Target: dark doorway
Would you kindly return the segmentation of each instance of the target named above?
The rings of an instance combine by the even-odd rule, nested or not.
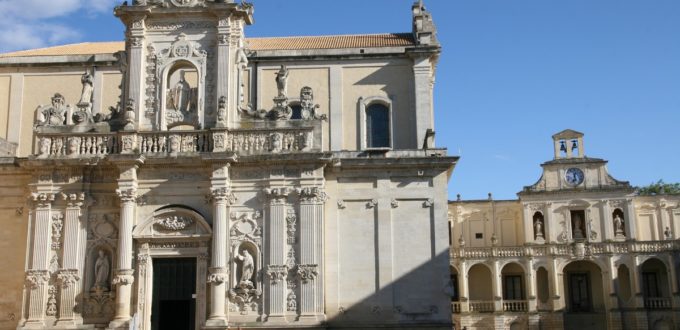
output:
[[[177,258],[175,259],[153,259],[153,296],[151,321],[153,330],[190,330],[194,329],[195,319],[195,301],[194,297],[196,285],[196,258]]]
[[[589,277],[587,273],[574,273],[569,275],[569,285],[571,301],[570,312],[592,312],[592,306],[590,292],[590,284]]]

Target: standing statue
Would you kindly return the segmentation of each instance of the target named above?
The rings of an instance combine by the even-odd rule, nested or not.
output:
[[[108,291],[108,286],[110,266],[108,258],[103,250],[98,251],[99,256],[95,264],[95,283],[91,290],[101,290]]]
[[[254,271],[254,262],[253,258],[247,249],[243,249],[243,255],[237,255],[236,258],[243,262],[242,263],[240,278],[239,284],[243,283],[247,284],[251,283],[250,279],[252,278]]]
[[[614,219],[615,235],[618,236],[624,236],[623,223],[623,219],[617,214]]]
[[[189,106],[191,102],[192,94],[191,86],[188,83],[185,78],[185,72],[181,70],[180,75],[180,79],[171,90],[168,91],[168,106],[172,109],[183,112],[189,111]]]
[[[541,220],[539,219],[537,219],[534,224],[535,235],[535,239],[544,239],[543,228],[543,224]]]
[[[278,92],[278,97],[285,98],[287,95],[287,80],[289,75],[289,71],[286,67],[285,65],[281,65],[281,66],[280,70],[276,73],[276,80]]]
[[[578,239],[582,239],[585,237],[581,228],[582,221],[579,215],[575,215],[574,220],[574,233],[573,238]]]
[[[81,78],[81,82],[83,86],[82,91],[81,98],[78,103],[79,107],[83,106],[88,108],[91,106],[93,91],[94,90],[93,85],[93,77],[91,73],[87,70]]]

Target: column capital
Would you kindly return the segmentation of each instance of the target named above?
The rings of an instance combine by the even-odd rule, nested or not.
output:
[[[214,203],[224,202],[230,205],[235,204],[237,200],[236,196],[235,196],[230,188],[222,187],[224,188],[212,188],[210,194],[206,198]]]
[[[267,265],[266,273],[268,277],[269,277],[272,284],[276,284],[280,282],[285,282],[286,276],[289,270],[287,266],[285,265],[269,265],[268,267]]]
[[[316,280],[317,277],[319,273],[318,270],[318,265],[316,264],[307,264],[305,265],[298,265],[297,268],[297,274],[301,281],[301,282],[306,283]]]
[[[32,290],[34,290],[45,284],[49,281],[49,270],[26,270],[26,286]]]
[[[112,282],[113,285],[130,285],[134,283],[134,270],[130,269],[126,269],[128,270],[118,270]]]
[[[228,276],[228,268],[224,267],[212,267],[214,268],[209,268],[209,275],[207,281],[207,283],[211,283],[220,284],[227,282]]]
[[[72,192],[68,193],[62,192],[60,194],[61,199],[67,203],[67,207],[70,208],[78,208],[82,207],[85,203],[86,199],[86,194],[83,192]]]
[[[78,274],[78,270],[76,269],[60,269],[57,274],[57,280],[59,284],[60,284],[62,288],[68,288],[73,285],[77,283],[80,279],[80,277]]]
[[[55,200],[56,196],[54,193],[31,193],[30,200],[35,206],[37,208],[49,208]]]
[[[263,190],[264,196],[269,203],[274,204],[284,204],[288,197],[291,192],[288,188],[282,187],[284,188],[264,188]]]
[[[137,189],[135,188],[121,188],[116,190],[116,193],[120,199],[122,203],[136,203],[137,197]]]
[[[299,188],[295,189],[296,193],[299,195],[301,202],[314,203],[324,203],[329,198],[325,191],[323,187],[306,187],[304,188]]]

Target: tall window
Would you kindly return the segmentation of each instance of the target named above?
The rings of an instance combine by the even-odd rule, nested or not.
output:
[[[508,300],[524,300],[523,293],[522,280],[522,276],[518,275],[509,275],[504,277],[504,285],[503,287],[504,291],[503,295],[503,299]]]
[[[388,148],[391,146],[390,139],[390,125],[389,110],[387,106],[379,103],[372,103],[366,109],[366,148]]]
[[[658,284],[658,280],[657,273],[653,272],[643,272],[643,292],[646,298],[655,298],[660,297],[660,293]]]

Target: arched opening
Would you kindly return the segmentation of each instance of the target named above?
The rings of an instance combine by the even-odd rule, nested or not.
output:
[[[533,216],[533,217],[534,239],[539,242],[543,242],[545,239],[545,223],[543,214],[540,212],[536,212]]]
[[[657,320],[654,324],[652,329],[655,330],[671,330],[673,329],[672,322],[668,320],[662,319],[661,320]]]
[[[620,307],[629,307],[629,302],[632,296],[632,291],[630,273],[629,268],[623,264],[618,267],[617,272],[617,278],[616,283],[617,291],[617,295]]]
[[[494,308],[492,286],[492,277],[490,269],[486,266],[482,264],[476,264],[471,267],[468,272],[468,288],[474,288],[474,290],[469,290],[470,300],[470,312],[493,312]]]
[[[625,219],[623,211],[618,208],[614,210],[612,214],[613,224],[614,233],[616,238],[624,238],[626,237],[625,230]]]
[[[536,284],[538,303],[538,310],[550,310],[549,291],[549,276],[548,272],[545,267],[539,267],[536,273]]]
[[[523,269],[518,263],[509,263],[503,267],[501,272],[502,278],[503,306],[503,310],[509,312],[525,312],[528,308],[526,301],[524,278],[525,278]]]
[[[563,270],[563,289],[565,293],[565,306],[567,312],[564,317],[565,324],[565,328],[574,329],[584,328],[601,329],[606,328],[606,317],[604,311],[604,292],[602,272],[600,267],[595,263],[588,261],[575,261],[568,264]]]
[[[651,258],[643,263],[640,267],[642,291],[643,291],[645,309],[665,309],[671,307],[671,295],[667,267],[663,262],[655,258]]]
[[[390,112],[388,107],[381,103],[376,102],[369,104],[366,108],[366,144],[367,148],[387,148],[391,147],[390,134],[391,136],[390,127]]]
[[[200,78],[199,72],[196,66],[192,63],[186,60],[182,60],[174,63],[167,71],[164,83],[165,89],[164,94],[165,124],[168,129],[172,129],[178,127],[185,130],[189,127],[194,130],[198,125],[198,94]]]

